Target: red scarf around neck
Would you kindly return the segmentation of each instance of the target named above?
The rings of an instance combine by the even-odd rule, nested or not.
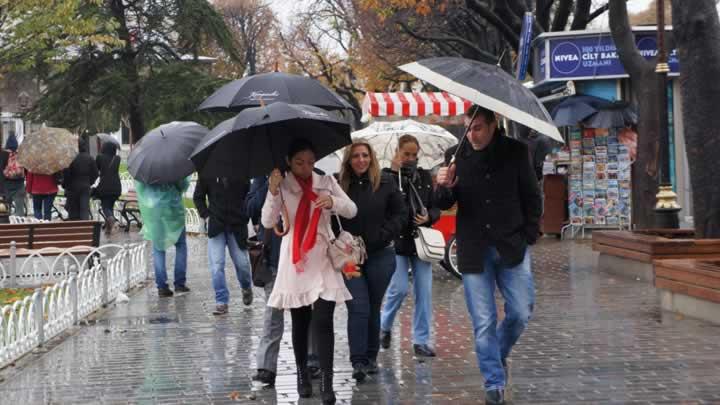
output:
[[[317,234],[317,229],[321,213],[321,209],[317,207],[312,210],[312,217],[310,216],[311,206],[312,202],[316,200],[318,196],[312,189],[312,176],[306,179],[302,179],[295,177],[302,190],[302,196],[298,205],[295,217],[295,224],[293,236],[293,252],[292,250],[293,264],[296,266],[297,272],[303,272],[302,266],[299,265],[306,255],[315,245]]]

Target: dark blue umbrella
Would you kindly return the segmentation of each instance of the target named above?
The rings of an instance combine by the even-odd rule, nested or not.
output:
[[[574,126],[598,111],[600,108],[608,107],[613,104],[609,101],[598,97],[581,95],[567,97],[550,111],[554,122],[558,126]]]
[[[284,167],[289,144],[296,138],[301,137],[313,143],[317,160],[351,143],[349,123],[334,112],[327,111],[317,107],[306,105],[293,105],[282,102],[277,102],[267,106],[250,108],[244,110],[235,117],[221,123],[210,131],[198,145],[190,157],[201,177],[251,178],[268,174],[275,168]]]
[[[637,123],[638,116],[634,107],[625,102],[613,102],[610,106],[600,109],[594,114],[586,119],[585,119],[584,123],[587,127],[594,128],[622,128]]]

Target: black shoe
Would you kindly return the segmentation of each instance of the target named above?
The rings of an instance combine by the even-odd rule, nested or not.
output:
[[[490,390],[485,393],[485,403],[489,405],[505,405],[504,390],[502,389],[497,389],[495,390]]]
[[[252,304],[253,300],[253,292],[252,288],[248,288],[246,289],[242,289],[242,297],[244,305],[248,306]]]
[[[306,368],[302,369],[298,368],[297,373],[297,387],[298,393],[301,398],[310,398],[312,395],[312,386],[308,369]]]
[[[253,381],[257,381],[267,386],[274,386],[276,378],[276,373],[268,370],[263,369],[259,369],[256,375],[255,374],[252,378]]]
[[[435,357],[436,355],[435,351],[431,349],[429,345],[423,344],[414,344],[413,346],[415,355],[417,356],[428,357]]]
[[[366,365],[364,365],[360,363],[357,363],[353,364],[353,371],[352,376],[357,382],[361,382],[365,380],[366,375],[365,370]]]
[[[174,294],[173,291],[168,288],[158,288],[158,293],[159,297],[173,297]]]
[[[190,291],[190,290],[187,286],[183,285],[181,286],[176,286],[175,289],[176,293],[189,293]]]
[[[368,364],[365,368],[365,373],[369,375],[377,374],[378,372],[378,366],[376,360],[369,360]]]
[[[381,334],[381,346],[383,349],[387,349],[390,347],[391,339],[391,332],[387,331],[382,331]]]
[[[322,403],[325,405],[334,405],[336,401],[335,394],[333,390],[333,372],[323,370],[321,378],[320,387]]]

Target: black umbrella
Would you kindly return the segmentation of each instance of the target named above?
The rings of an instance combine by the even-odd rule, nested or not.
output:
[[[594,128],[622,128],[637,123],[638,117],[634,107],[625,102],[615,102],[610,105],[599,110],[594,114],[585,120],[584,123],[587,127]]]
[[[439,57],[422,60],[401,66],[399,68],[443,90],[471,101],[476,104],[493,111],[561,142],[563,139],[548,112],[536,96],[518,80],[497,66],[477,61],[454,57]]]
[[[121,145],[119,141],[113,136],[109,134],[105,133],[99,133],[95,135],[99,138],[102,144],[107,143],[111,143],[115,145],[116,145],[119,149]]]
[[[574,126],[586,118],[598,111],[598,109],[613,105],[610,101],[598,97],[582,95],[577,95],[568,97],[554,107],[551,112],[554,122],[558,126]]]
[[[195,167],[189,159],[190,155],[198,144],[209,131],[206,127],[193,122],[173,122],[159,126],[147,133],[133,148],[128,158],[128,170],[134,178],[147,184],[164,184],[176,182],[191,174],[195,171]]]
[[[268,174],[275,168],[284,167],[289,144],[297,137],[305,138],[314,145],[317,160],[351,143],[349,123],[335,113],[317,107],[306,105],[293,105],[282,102],[277,102],[266,106],[245,109],[235,117],[225,121],[213,128],[196,148],[191,157],[202,177],[213,177],[249,178]]]
[[[319,107],[327,110],[354,109],[351,105],[341,97],[324,86],[317,80],[307,77],[279,72],[274,72],[255,75],[236,80],[223,86],[202,102],[197,110],[215,112],[238,112],[246,108],[270,104],[277,102],[284,102],[290,104],[304,104]]]

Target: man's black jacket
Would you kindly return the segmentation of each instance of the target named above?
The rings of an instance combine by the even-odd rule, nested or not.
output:
[[[245,180],[232,180],[225,178],[199,178],[196,185],[193,200],[199,214],[203,218],[209,218],[208,225],[208,237],[212,238],[225,231],[233,232],[239,247],[246,249],[248,234],[247,230],[248,220],[245,204],[245,198],[249,188],[249,182]]]
[[[449,209],[457,202],[456,230],[457,250],[459,270],[463,273],[479,273],[483,271],[483,259],[487,246],[494,246],[498,251],[503,265],[514,266],[522,262],[527,246],[535,243],[539,235],[539,221],[542,211],[541,196],[534,170],[530,162],[527,146],[520,142],[501,135],[498,131],[484,151],[473,151],[467,141],[456,157],[458,182],[453,188],[438,187],[435,195],[437,205],[442,209]],[[448,161],[457,147],[453,147],[446,152],[446,161]],[[485,151],[485,159],[477,158]]]

